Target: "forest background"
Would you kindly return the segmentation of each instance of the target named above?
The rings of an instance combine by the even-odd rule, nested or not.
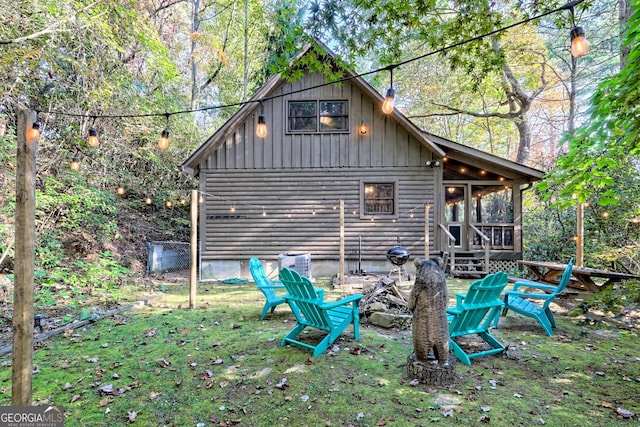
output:
[[[37,111],[42,133],[38,149],[37,186],[36,304],[46,304],[56,282],[75,293],[134,281],[145,274],[146,243],[155,240],[188,241],[188,195],[196,182],[176,167],[235,112],[272,73],[289,73],[288,62],[310,36],[320,39],[355,71],[363,73],[439,50],[444,52],[393,69],[398,108],[425,131],[549,172],[549,177],[526,195],[525,258],[562,262],[575,255],[576,205],[585,206],[585,266],[640,273],[637,103],[638,99],[638,2],[606,0],[575,2],[576,6],[454,48],[443,48],[562,6],[564,2],[463,0],[455,2],[423,0],[377,2],[368,0],[274,1],[238,0],[64,1],[0,2],[0,246],[0,274],[13,272],[17,110],[24,107]],[[602,294],[592,304],[616,310],[640,294],[636,286],[627,289],[623,286]],[[583,26],[592,45],[589,54],[577,60],[569,52],[569,32],[574,24]],[[383,94],[389,85],[387,71],[365,77]],[[157,139],[166,127],[172,140],[166,152],[157,148]],[[100,147],[91,147],[86,141],[90,128],[98,130]],[[79,171],[69,167],[74,157],[81,161]],[[118,186],[125,188],[124,195],[115,194]]]

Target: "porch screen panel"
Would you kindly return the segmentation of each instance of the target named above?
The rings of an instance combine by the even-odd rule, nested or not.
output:
[[[511,186],[498,185],[476,185],[472,186],[472,221],[476,223],[492,224],[501,223],[513,223],[514,219],[514,215],[512,191]]]

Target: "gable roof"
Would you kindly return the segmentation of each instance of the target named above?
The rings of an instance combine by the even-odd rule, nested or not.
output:
[[[261,101],[284,96],[289,94],[274,94],[275,90],[286,81],[281,73],[273,76],[233,115],[181,164],[180,169],[193,175],[197,175],[199,165],[212,151],[216,150],[235,129],[237,124],[241,123],[257,110]],[[389,116],[394,119],[423,145],[433,152],[436,157],[445,157],[445,152],[418,127],[395,108]],[[361,90],[382,105],[384,97],[359,75],[350,70],[342,68],[346,76],[336,82],[324,83],[327,85],[348,80],[355,83]],[[296,56],[292,61],[292,65],[309,52],[314,45],[308,43]],[[331,59],[335,59],[335,55],[323,44],[317,40],[313,41],[325,50]],[[308,90],[316,87],[310,87],[302,90]]]

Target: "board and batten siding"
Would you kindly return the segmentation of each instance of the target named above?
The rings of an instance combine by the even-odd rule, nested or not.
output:
[[[320,169],[252,170],[203,171],[208,192],[215,196],[206,196],[201,206],[201,230],[203,237],[202,260],[244,259],[254,255],[262,259],[276,259],[280,253],[311,253],[314,259],[339,260],[339,202],[343,199],[345,207],[345,252],[351,258],[357,255],[361,238],[363,259],[384,261],[388,249],[396,244],[397,239],[415,255],[424,253],[424,203],[433,204],[434,183],[432,174],[418,168],[408,168],[402,172],[384,168],[362,169],[347,168],[340,170]],[[399,198],[397,221],[377,217],[373,220],[360,218],[360,197],[361,181],[384,181],[397,183]],[[433,233],[433,223],[431,219],[429,232]]]
[[[200,190],[206,194],[200,210],[201,261],[245,260],[253,256],[273,261],[282,253],[311,253],[313,259],[339,260],[339,204],[342,199],[345,205],[345,252],[349,259],[357,255],[361,238],[363,259],[386,260],[386,251],[396,244],[397,239],[414,254],[424,254],[424,204],[439,200],[440,177],[434,177],[434,170],[424,165],[434,155],[427,145],[395,118],[382,113],[379,102],[354,81],[346,81],[339,85],[320,86],[324,83],[321,73],[312,73],[295,82],[283,82],[266,96],[262,105],[269,134],[263,139],[256,137],[255,130],[261,109],[259,105],[243,119],[231,124],[224,134],[219,135],[199,164]],[[349,104],[349,131],[299,134],[287,133],[287,100],[346,100]],[[396,182],[399,208],[395,219],[365,219],[360,216],[361,182]],[[368,127],[367,135],[359,135],[358,128],[362,122]],[[430,228],[433,237],[433,221],[431,217]]]

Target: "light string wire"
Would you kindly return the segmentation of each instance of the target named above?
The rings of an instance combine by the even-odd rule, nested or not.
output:
[[[265,216],[267,211],[266,209],[266,205],[260,205],[252,203],[242,203],[238,201],[200,190],[196,190],[200,199],[200,203],[203,203],[203,199],[209,198],[221,201],[229,205],[228,210],[231,212],[236,213],[238,207],[245,207],[257,210],[261,212],[260,215]],[[318,201],[304,206],[316,213],[318,213],[318,207],[330,207],[329,211],[336,210],[340,200],[334,201],[332,200],[326,201]],[[402,216],[408,214],[411,216],[417,211],[421,211],[429,203],[425,200],[423,203],[416,206],[415,207],[398,212],[398,216]],[[357,212],[360,208],[350,204],[350,205],[344,204],[345,211]],[[294,214],[290,210],[284,209],[278,209],[280,210],[284,210],[286,216],[291,216]],[[382,218],[381,216],[369,215],[373,218]]]
[[[180,115],[219,109],[235,107],[240,107],[250,103],[256,103],[279,98],[351,80],[386,71],[391,71],[396,68],[446,51],[488,37],[492,36],[518,26],[526,24],[552,14],[565,10],[572,10],[577,5],[585,0],[573,0],[557,8],[494,30],[471,38],[463,40],[409,59],[366,72],[337,79],[317,85],[280,94],[263,97],[259,99],[213,106],[207,106],[194,109],[183,110],[179,110],[171,112],[132,114],[104,114],[100,115],[92,114],[71,113],[55,110],[51,110],[45,113],[72,117],[91,118],[126,118],[137,118]]]

